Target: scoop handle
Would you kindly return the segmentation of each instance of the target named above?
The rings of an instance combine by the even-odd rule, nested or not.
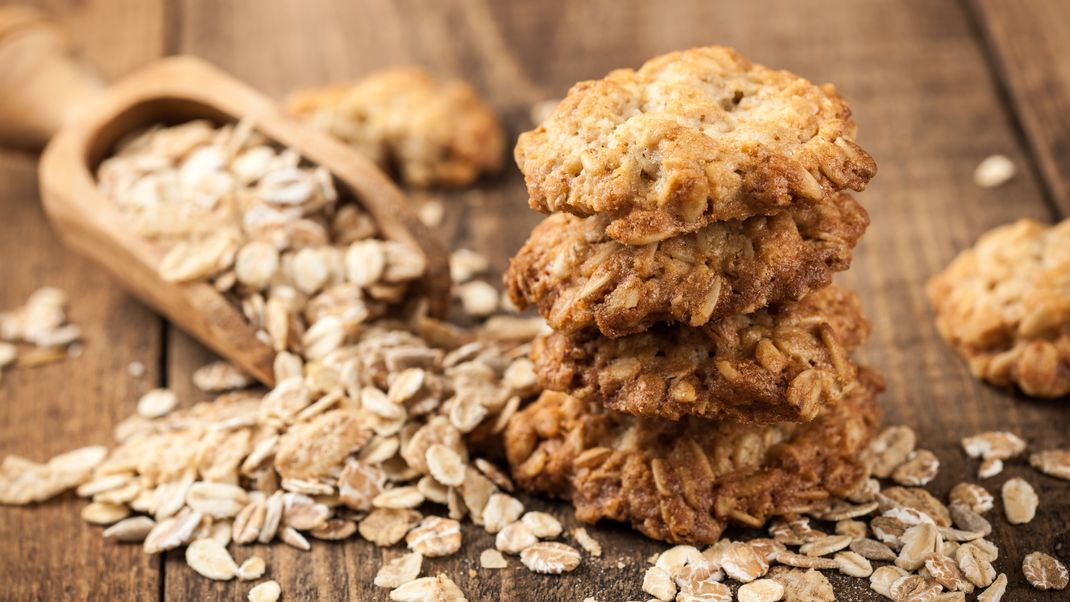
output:
[[[13,5],[0,7],[0,91],[0,147],[33,151],[40,151],[52,136],[83,105],[102,91],[105,85],[91,68],[77,57],[69,37],[64,30],[42,12],[32,7]]]

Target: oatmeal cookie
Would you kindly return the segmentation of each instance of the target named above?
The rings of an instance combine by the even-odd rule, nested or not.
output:
[[[566,211],[582,216],[603,213],[613,218],[606,231],[610,237],[627,244],[643,244],[697,230],[710,221],[732,220],[773,213],[799,200],[819,200],[842,189],[862,190],[877,171],[873,159],[854,142],[855,126],[848,106],[831,85],[818,86],[794,74],[753,64],[727,47],[704,47],[655,57],[637,70],[619,69],[600,80],[577,83],[544,123],[519,137],[514,156],[526,180],[531,207],[544,212]]]
[[[940,334],[966,358],[974,375],[1000,387],[1019,387],[1025,394],[1038,397],[1060,397],[1070,393],[1070,219],[1050,227],[1029,220],[1022,220],[989,231],[971,248],[964,251],[943,271],[928,281],[927,292],[936,315],[936,323]]]
[[[524,488],[571,499],[578,519],[589,522],[605,519],[628,522],[649,537],[676,543],[715,543],[728,522],[758,528],[770,516],[799,513],[831,497],[844,497],[867,478],[867,470],[860,456],[879,424],[880,410],[875,397],[884,386],[878,373],[862,367],[857,380],[848,387],[843,402],[824,410],[813,422],[798,424],[746,425],[728,421],[710,421],[690,417],[676,422],[617,413],[567,395],[548,391],[510,420],[505,436],[505,447],[515,480]]]
[[[842,397],[844,387],[856,379],[856,368],[847,355],[867,337],[869,327],[854,293],[830,286],[795,302],[789,302],[747,314],[729,316],[697,328],[682,326],[656,326],[649,331],[611,340],[588,330],[572,334],[552,333],[535,341],[532,354],[540,384],[547,389],[565,392],[627,414],[675,419],[689,415],[751,423],[809,420]]]
[[[661,321],[697,326],[728,315],[755,311],[772,303],[798,299],[811,290],[829,285],[834,272],[848,269],[854,247],[869,223],[865,210],[846,193],[839,193],[827,202],[793,206],[772,216],[755,216],[746,220],[712,223],[695,232],[659,242],[636,246],[622,245],[605,235],[606,216],[579,218],[570,214],[553,214],[538,226],[513,260],[506,280],[512,302],[521,308],[534,303],[553,329],[567,333],[594,326],[607,336],[618,337],[642,331]]]
[[[495,171],[500,167],[504,144],[503,132],[490,106],[480,98],[473,88],[463,81],[438,79],[419,67],[389,69],[372,74],[355,84],[302,91],[294,95],[288,105],[291,112],[354,147],[385,169],[396,172],[404,183],[414,186],[460,186],[470,184],[482,173]]]

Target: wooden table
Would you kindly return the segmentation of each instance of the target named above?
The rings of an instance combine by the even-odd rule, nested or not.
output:
[[[874,223],[841,282],[859,290],[875,328],[863,358],[885,372],[887,423],[909,423],[944,462],[934,488],[942,493],[977,470],[958,447],[960,437],[993,428],[1015,430],[1037,448],[1070,444],[1070,409],[1062,402],[1028,402],[980,385],[936,335],[921,285],[983,231],[1022,216],[1051,221],[1070,214],[1070,4],[1059,0],[924,0],[664,1],[539,2],[234,0],[228,2],[144,0],[41,0],[74,30],[77,41],[108,78],[116,78],[155,58],[172,53],[195,53],[279,98],[292,88],[354,78],[381,66],[416,62],[442,73],[464,76],[487,95],[502,115],[511,138],[530,126],[529,107],[539,100],[560,97],[571,84],[673,49],[712,43],[732,45],[760,63],[791,69],[817,81],[833,81],[855,109],[862,143],[877,159],[881,172],[862,198]],[[110,442],[110,427],[133,411],[137,395],[153,386],[170,385],[189,404],[204,397],[190,386],[190,372],[210,358],[207,352],[116,287],[105,274],[60,247],[44,220],[37,200],[34,157],[0,153],[0,308],[14,307],[39,285],[52,284],[71,292],[73,320],[85,329],[86,347],[82,357],[44,367],[7,372],[0,387],[0,454],[17,453],[41,460],[76,446]],[[179,553],[149,558],[136,546],[110,544],[77,517],[83,503],[70,494],[34,508],[0,508],[0,599],[243,600],[246,585],[212,583],[193,574]],[[605,558],[560,578],[533,576],[513,560],[506,571],[478,570],[478,552],[493,545],[491,537],[468,526],[462,554],[425,563],[425,573],[447,572],[473,600],[646,600],[639,587],[646,556],[663,547],[619,527],[601,526],[592,531],[605,547]],[[399,553],[354,540],[341,545],[316,544],[308,554],[281,546],[236,547],[236,556],[264,555],[287,600],[386,599],[370,582],[381,561]],[[540,216],[527,209],[521,176],[512,167],[471,193],[450,195],[445,232],[453,245],[475,248],[492,258],[495,278]],[[998,567],[1011,578],[1007,600],[1065,600],[1067,593],[1036,593],[1019,576],[1022,556],[1038,548],[1070,561],[1070,485],[1040,475],[1016,460],[1002,474],[983,483],[993,492],[1010,476],[1025,476],[1041,494],[1041,512],[1029,526],[1011,528],[995,511],[992,518],[1001,555]],[[991,153],[1006,153],[1019,167],[1017,178],[998,190],[979,189],[970,180],[975,164]],[[864,582],[832,576],[844,600],[877,599]],[[564,505],[524,499],[571,521]],[[148,373],[136,379],[126,369],[132,360],[145,364]]]

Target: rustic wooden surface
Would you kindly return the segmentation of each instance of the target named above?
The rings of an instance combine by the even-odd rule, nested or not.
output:
[[[766,1],[584,2],[380,1],[236,0],[230,2],[141,0],[55,0],[41,3],[74,29],[89,58],[113,79],[160,55],[179,52],[200,55],[277,98],[296,87],[348,79],[389,64],[418,63],[442,73],[466,77],[487,95],[505,120],[510,137],[529,127],[530,104],[562,95],[572,83],[668,50],[713,42],[732,45],[759,62],[788,68],[819,81],[833,81],[852,104],[860,125],[860,142],[876,156],[881,172],[862,198],[874,222],[842,283],[859,290],[875,328],[862,357],[887,374],[886,423],[910,423],[944,462],[934,489],[942,493],[977,470],[958,448],[959,437],[992,428],[1013,429],[1039,448],[1070,444],[1070,418],[1060,402],[1024,401],[978,384],[936,334],[921,290],[925,280],[986,229],[1024,215],[1048,221],[1070,213],[1067,107],[1070,100],[1070,4],[1056,0],[1007,3],[996,0]],[[17,453],[39,460],[75,446],[109,441],[111,426],[130,412],[140,391],[163,383],[178,390],[185,404],[204,398],[190,386],[189,375],[211,355],[116,289],[106,276],[57,246],[36,203],[34,162],[25,156],[0,153],[0,307],[14,306],[41,284],[58,284],[72,294],[72,316],[87,332],[83,356],[42,368],[7,372],[0,386],[0,454]],[[113,599],[231,600],[243,598],[245,585],[213,583],[195,576],[176,553],[161,561],[143,556],[136,546],[108,545],[76,516],[83,503],[69,495],[31,509],[0,509],[0,600]],[[493,543],[487,534],[468,527],[462,555],[425,562],[425,573],[445,571],[475,600],[639,600],[643,558],[664,547],[611,524],[590,529],[607,550],[602,560],[586,562],[573,574],[555,578],[533,576],[513,560],[505,571],[478,570],[478,553]],[[354,541],[341,545],[315,544],[310,554],[280,546],[236,548],[236,558],[263,554],[289,600],[381,600],[386,596],[370,584],[380,562],[399,553]],[[492,257],[495,278],[540,217],[527,209],[520,175],[513,168],[470,191],[446,195],[448,215],[442,230],[453,247],[472,247]],[[1002,549],[998,567],[1012,580],[1006,600],[1058,600],[1067,594],[1034,592],[1019,575],[1021,558],[1036,548],[1070,561],[1070,487],[1016,462],[984,484],[993,492],[1010,476],[1025,476],[1041,493],[1041,511],[1030,525],[1011,529],[994,511],[995,539]],[[1016,180],[995,191],[973,186],[971,170],[983,157],[998,152],[1010,156],[1020,168]],[[861,581],[832,577],[842,600],[878,599]],[[525,497],[528,505],[550,510],[574,526],[566,506]],[[131,378],[125,368],[134,359],[148,367],[143,379]]]

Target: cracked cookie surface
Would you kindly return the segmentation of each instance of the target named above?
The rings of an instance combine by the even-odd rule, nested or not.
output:
[[[611,338],[643,331],[658,322],[674,322],[695,327],[728,315],[749,312],[771,304],[800,298],[808,292],[829,285],[834,272],[848,269],[853,249],[870,221],[864,209],[846,193],[839,193],[827,202],[794,206],[772,216],[757,216],[742,220],[712,223],[695,232],[646,245],[630,246],[616,242],[604,232],[608,219],[603,216],[581,218],[565,213],[553,214],[536,227],[526,244],[511,261],[507,282],[511,299],[520,309],[534,303],[553,329],[567,333],[594,326]]]
[[[581,216],[610,215],[607,235],[626,244],[642,244],[697,230],[707,223],[773,213],[798,201],[816,201],[843,189],[862,190],[877,171],[874,160],[854,142],[855,126],[848,106],[831,85],[818,86],[794,74],[758,66],[725,47],[703,47],[656,57],[637,70],[619,68],[600,80],[579,82],[540,126],[521,135],[515,149],[516,162],[524,174],[531,207],[543,212],[567,211]]]
[[[1039,397],[1060,397],[1070,393],[1070,219],[1049,227],[1030,220],[1020,221],[993,229],[982,236],[973,247],[964,251],[943,271],[929,280],[927,292],[935,313],[939,333],[968,361],[972,374],[1000,387],[1018,387],[1028,395]]]
[[[802,424],[750,425],[688,418],[675,422],[617,413],[564,394],[548,391],[510,420],[504,440],[514,479],[526,489],[571,499],[579,519],[590,523],[605,519],[627,522],[649,537],[674,543],[713,544],[729,522],[757,528],[770,516],[800,513],[832,497],[845,497],[869,476],[860,455],[879,426],[881,412],[875,397],[884,384],[875,371],[861,367],[857,380],[848,387],[843,402],[823,411],[815,420]]]
[[[288,103],[291,112],[353,147],[386,170],[395,171],[404,183],[414,186],[462,186],[472,183],[480,174],[495,171],[500,167],[504,148],[504,136],[495,114],[470,85],[460,80],[438,79],[419,67],[388,68],[374,73],[354,84],[307,90],[295,94]]]
[[[541,386],[602,404],[610,409],[636,415],[677,419],[686,415],[734,420],[745,424],[811,420],[825,406],[835,404],[842,396],[844,388],[856,379],[856,367],[847,355],[864,341],[870,329],[854,293],[830,285],[799,300],[745,314],[729,316],[697,328],[681,326],[657,326],[645,332],[610,340],[588,330],[572,334],[552,333],[535,341],[532,356]]]

